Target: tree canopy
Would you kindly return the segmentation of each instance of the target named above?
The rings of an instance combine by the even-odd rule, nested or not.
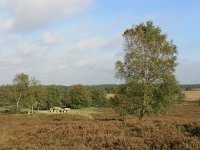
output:
[[[72,108],[78,108],[91,106],[92,101],[91,100],[91,95],[88,89],[87,89],[83,86],[79,84],[80,85],[74,85],[69,88],[67,92],[67,100],[66,104]]]

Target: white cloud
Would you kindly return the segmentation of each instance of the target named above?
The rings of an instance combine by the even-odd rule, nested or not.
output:
[[[114,83],[114,62],[118,59],[116,55],[120,49],[121,44],[120,43],[118,34],[111,37],[89,37],[84,40],[77,41],[76,39],[72,39],[71,43],[66,41],[68,35],[64,35],[60,32],[48,32],[42,34],[35,39],[27,39],[19,34],[14,36],[13,34],[7,35],[6,39],[2,36],[0,36],[1,49],[0,62],[0,70],[2,77],[0,81],[2,83],[10,83],[16,73],[23,72],[27,73],[31,76],[35,77],[43,83],[48,84],[54,83],[59,84],[65,84],[67,85],[77,83],[87,84],[104,83]],[[9,41],[13,42],[15,46],[8,47]],[[71,51],[75,46],[77,51]],[[3,77],[7,78],[5,81]]]
[[[64,35],[61,35],[57,33],[46,32],[48,33],[44,33],[41,38],[40,41],[42,45],[50,46],[54,45],[63,44],[61,43],[65,42],[66,38],[65,39]]]
[[[80,41],[73,46],[72,50],[81,52],[90,51],[92,48],[93,50],[96,49],[103,47],[101,46],[104,45],[104,41],[103,38],[99,37],[92,37],[94,38],[81,39],[81,41]]]
[[[89,6],[92,2],[92,0],[10,0],[4,1],[0,0],[1,4],[5,8],[7,8],[1,11],[0,21],[1,25],[0,28],[3,30],[19,32],[20,31],[28,31],[38,29],[38,28],[46,26],[53,23],[55,21],[57,21],[65,19],[83,10]]]
[[[122,39],[121,35],[117,34],[118,35],[115,35],[111,37],[107,38],[103,37],[98,37],[100,36],[90,38],[82,39],[73,46],[72,49],[73,51],[82,52],[100,50],[105,51],[112,50],[114,48],[119,47],[122,43],[121,44],[122,40]]]

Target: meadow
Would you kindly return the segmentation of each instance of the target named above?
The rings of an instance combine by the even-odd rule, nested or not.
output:
[[[175,150],[196,150],[200,149],[200,105],[197,103],[185,103],[185,105],[177,105],[171,108],[169,113],[165,116],[147,116],[142,120],[138,120],[138,118],[133,116],[120,116],[111,108],[90,108],[79,110],[73,110],[68,114],[56,114],[48,115],[51,113],[45,112],[31,115],[23,114],[18,115],[1,113],[0,118],[1,122],[0,127],[0,150],[12,150],[16,149],[23,150],[56,150],[54,149],[63,150],[71,149],[69,150],[89,150],[95,149],[126,150],[130,149],[141,150],[146,150],[150,149],[154,150],[158,149]]]

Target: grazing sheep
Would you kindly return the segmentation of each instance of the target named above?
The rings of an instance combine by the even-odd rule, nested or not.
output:
[[[61,107],[53,107],[53,112],[59,112],[63,109]]]
[[[70,108],[64,108],[63,111],[63,113],[68,113],[70,110]]]
[[[50,108],[50,112],[53,112],[53,108]]]
[[[63,109],[60,107],[52,107],[54,108],[50,108],[50,112],[54,112],[67,113],[70,111],[70,108],[63,108]]]

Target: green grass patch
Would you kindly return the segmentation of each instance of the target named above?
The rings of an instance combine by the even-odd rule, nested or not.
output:
[[[70,112],[69,110],[68,114],[73,115],[79,115],[87,117],[92,117],[92,113],[93,114],[97,113],[97,109],[94,107],[88,107],[90,108],[75,109],[70,109]],[[50,115],[55,114],[60,114],[56,112],[51,112],[48,110],[40,110],[38,113],[41,114],[46,114]],[[37,113],[37,111],[35,112]]]
[[[94,114],[98,112],[96,111],[97,109],[93,107],[88,107],[90,108],[75,109],[71,109],[69,112],[69,114],[75,115],[79,115],[88,117],[92,117],[92,114]]]
[[[5,106],[0,106],[0,111],[8,110],[7,109],[7,107]]]
[[[75,109],[69,109],[71,110],[67,113],[70,115],[78,115],[86,117],[92,118],[92,115],[96,113],[97,113],[97,108],[93,107],[87,107],[89,108]],[[66,115],[68,114],[55,112],[51,112],[48,110],[34,110],[33,113],[36,114],[45,114],[50,115],[59,114]],[[23,108],[20,110],[20,114],[27,114],[29,111],[31,114],[31,109],[29,108]],[[2,112],[8,109],[5,107],[0,107],[0,111],[2,111]]]

